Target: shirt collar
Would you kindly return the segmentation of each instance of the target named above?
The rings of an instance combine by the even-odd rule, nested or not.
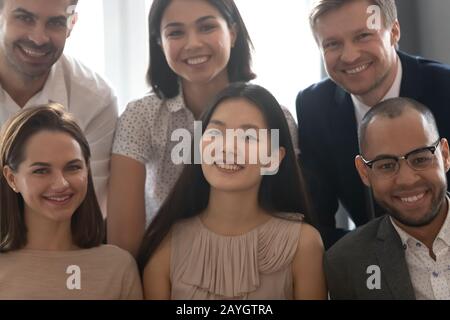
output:
[[[436,238],[435,241],[438,239],[442,240],[448,246],[450,246],[450,201],[448,197],[448,196],[445,198],[447,203],[448,207],[447,215],[443,225]],[[404,246],[408,244],[408,241],[414,241],[415,244],[419,241],[413,237],[406,232],[398,226],[397,225],[394,221],[392,217],[390,217],[390,220],[393,226],[399,235],[403,245]]]
[[[386,94],[380,101],[381,102],[388,99],[393,98],[395,98],[400,96],[401,84],[403,72],[402,64],[398,56],[397,57],[397,71],[395,79],[391,87]],[[369,110],[371,106],[368,106],[358,99],[355,95],[351,94],[351,97],[355,107],[360,109]]]

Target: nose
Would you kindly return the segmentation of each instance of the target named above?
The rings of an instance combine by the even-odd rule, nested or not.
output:
[[[54,178],[52,182],[52,190],[56,192],[60,192],[64,191],[69,187],[69,183],[68,181],[62,172],[56,172]]]
[[[343,46],[341,57],[341,61],[347,64],[351,64],[358,60],[360,56],[360,54],[359,50],[354,44],[350,43],[345,43]]]
[[[187,33],[187,39],[185,47],[187,49],[195,49],[201,46],[201,42],[200,37],[195,31],[191,31]]]
[[[45,25],[41,24],[36,24],[27,37],[38,46],[41,46],[47,44],[50,40],[50,36],[49,38],[48,32]]]
[[[233,130],[228,129],[227,131],[226,129],[226,134],[224,137],[224,147],[223,152],[224,162],[228,164],[234,164],[235,162],[235,157],[237,153],[238,145],[237,137],[235,135]]]
[[[395,177],[397,185],[401,185],[408,186],[415,184],[420,178],[418,175],[418,171],[412,169],[404,159],[399,160],[399,168],[397,173]]]

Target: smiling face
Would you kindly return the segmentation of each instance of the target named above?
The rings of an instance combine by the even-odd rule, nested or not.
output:
[[[247,100],[242,98],[233,98],[221,102],[214,112],[202,138],[201,147],[203,157],[211,155],[214,161],[203,161],[202,168],[205,177],[213,189],[225,191],[241,191],[253,189],[258,192],[262,177],[262,169],[275,166],[273,162],[262,164],[261,158],[271,155],[278,165],[279,159],[283,159],[285,152],[283,147],[276,150],[270,150],[270,130],[267,130],[267,125],[263,115],[257,107]],[[217,139],[222,142],[214,147],[213,143]],[[229,133],[236,133],[235,138]]]
[[[181,78],[183,82],[206,83],[213,81],[220,81],[226,84],[228,82],[227,67],[230,56],[230,50],[236,38],[235,28],[230,28],[224,18],[216,8],[204,0],[172,0],[166,9],[161,21],[161,45],[170,68]]]
[[[32,79],[46,76],[52,66],[59,58],[63,52],[66,40],[69,34],[69,30],[67,26],[67,19],[69,15],[66,11],[71,4],[71,0],[4,0],[4,6],[0,12],[0,66],[3,70],[7,70],[23,77]]]
[[[374,175],[371,169],[364,165],[361,159],[357,158],[356,162],[357,168],[364,183],[372,188],[375,198],[380,205],[385,208],[392,217],[403,225],[411,227],[418,227],[427,225],[433,222],[440,213],[445,213],[445,195],[447,188],[446,173],[450,167],[449,147],[446,139],[442,139],[435,153],[435,158],[432,164],[424,170],[418,171],[411,168],[404,160],[400,160],[400,167],[398,173],[391,177],[379,177]],[[367,127],[366,136],[364,158],[370,160],[383,156],[402,156],[414,150],[433,145],[438,139],[436,132],[432,130],[424,117],[414,110],[407,110],[401,115],[392,119],[377,115]]]
[[[24,148],[24,159],[18,168],[17,172],[13,172],[10,168],[5,167],[4,174],[10,186],[22,195],[25,205],[25,216],[27,221],[38,219],[56,222],[65,222],[70,223],[72,215],[80,205],[86,196],[88,181],[88,169],[79,143],[67,133],[48,131],[41,131],[28,138]]]
[[[318,18],[314,30],[315,36],[322,53],[328,75],[335,82],[347,91],[364,99],[365,96],[376,96],[379,100],[386,94],[394,81],[397,70],[397,59],[396,46],[400,38],[400,28],[398,22],[388,27],[383,26],[379,29],[368,29],[368,21],[371,16],[367,11],[368,6],[373,4],[369,1],[351,1],[338,9],[328,12]]]

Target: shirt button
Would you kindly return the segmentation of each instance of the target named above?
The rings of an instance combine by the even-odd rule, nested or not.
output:
[[[403,244],[403,249],[406,250],[407,250],[407,245],[405,244]]]
[[[436,279],[439,275],[439,273],[435,272],[433,272],[432,274]]]

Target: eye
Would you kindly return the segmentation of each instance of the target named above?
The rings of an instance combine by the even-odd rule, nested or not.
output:
[[[178,38],[182,36],[183,36],[184,32],[182,30],[176,29],[172,29],[174,30],[171,30],[167,32],[166,32],[165,36],[170,39],[171,38]]]
[[[48,27],[53,28],[66,28],[67,26],[67,19],[53,19],[55,20],[51,20],[47,22]]]
[[[50,171],[49,170],[48,168],[38,168],[32,171],[33,174],[42,175],[46,174]]]
[[[28,15],[23,15],[24,14],[20,15],[17,15],[16,18],[17,19],[22,22],[27,23],[25,24],[29,24],[33,22],[34,22],[34,20],[32,16]]]
[[[222,136],[222,131],[221,131],[218,129],[207,129],[204,134],[205,137],[213,137]]]
[[[77,164],[78,165],[73,164],[75,165],[69,165],[67,168],[68,171],[78,171],[82,169],[83,168],[82,166]]]
[[[335,49],[339,46],[339,42],[337,41],[332,41],[325,43],[323,46],[323,48],[324,50]]]
[[[215,29],[216,27],[215,25],[211,24],[204,24],[199,27],[199,30],[202,32],[209,32]]]
[[[381,160],[374,163],[374,167],[376,170],[385,171],[390,171],[395,170],[397,162],[392,160]]]
[[[359,40],[363,40],[368,38],[373,34],[366,32],[359,34],[356,38],[359,42]]]

